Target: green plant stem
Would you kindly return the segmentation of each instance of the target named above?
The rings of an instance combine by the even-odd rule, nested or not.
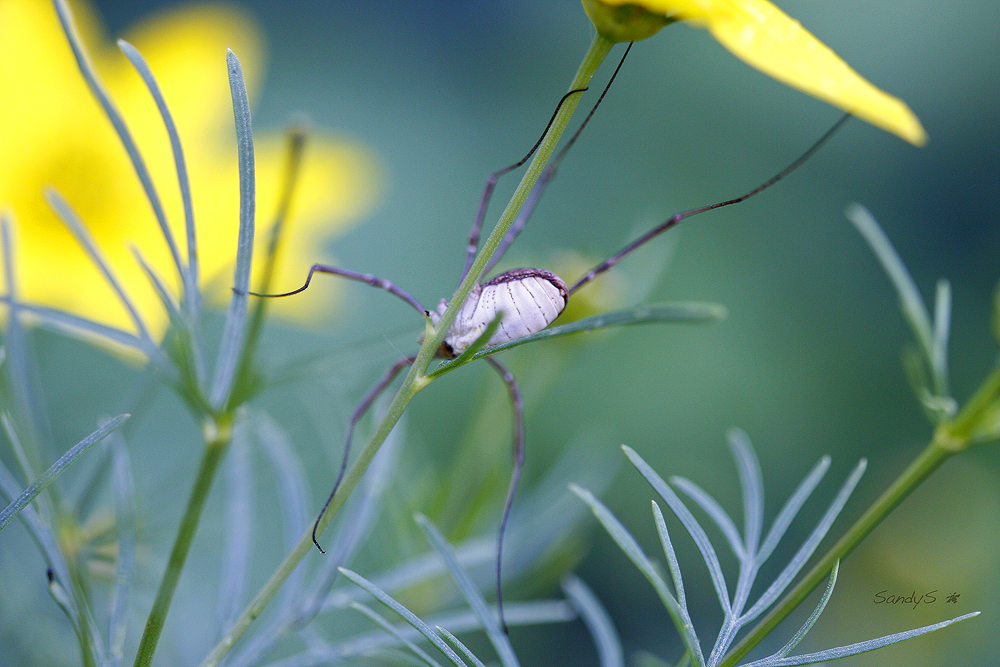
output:
[[[765,637],[822,582],[826,579],[836,563],[844,558],[858,544],[921,483],[946,460],[957,452],[933,442],[926,447],[908,467],[821,559],[809,572],[731,652],[719,667],[732,667]]]
[[[953,418],[939,424],[930,443],[891,485],[791,591],[782,599],[751,633],[737,645],[719,667],[732,667],[777,626],[827,575],[838,561],[842,560],[859,543],[918,486],[948,458],[965,450],[975,442],[996,437],[994,405],[1000,396],[1000,365],[996,365],[973,395]]]
[[[471,290],[479,281],[487,265],[543,171],[579,103],[579,96],[570,96],[562,105],[495,228],[481,246],[469,272],[455,292],[437,326],[428,328],[417,356],[381,422],[347,474],[318,525],[316,534],[321,534],[342,506],[363,475],[371,461],[415,395],[430,382],[425,372]],[[311,549],[312,532],[311,525],[237,621],[203,661],[202,667],[215,667],[246,631],[302,559]],[[594,38],[569,88],[573,90],[586,87],[613,45],[611,41],[598,34]]]
[[[135,662],[135,667],[149,667],[171,602],[203,509],[215,475],[232,436],[231,419],[227,416],[214,421],[206,439],[206,445],[194,485],[186,508],[162,579],[141,639]]]
[[[84,604],[77,604],[79,626],[73,623],[80,647],[81,655],[81,666],[86,667],[95,667],[94,651],[91,639],[93,629],[91,625],[91,618]],[[89,599],[77,559],[68,559],[68,569],[70,573],[70,581],[74,591],[74,598],[79,601],[85,601]],[[62,547],[63,554],[68,553],[66,548]]]
[[[1000,393],[1000,365],[989,375],[976,392],[954,418],[940,425],[929,444],[906,469],[808,573],[772,610],[747,637],[740,642],[719,666],[732,667],[766,636],[824,580],[837,562],[845,557],[856,546],[919,485],[950,457],[965,450],[977,439],[977,427],[990,418],[992,406]]]
[[[990,422],[990,409],[1000,396],[1000,365],[998,365],[956,415],[950,420],[941,424],[935,435],[935,441],[942,446],[956,451],[963,451],[979,434],[979,430],[995,430],[995,425]],[[985,425],[987,429],[979,429]]]

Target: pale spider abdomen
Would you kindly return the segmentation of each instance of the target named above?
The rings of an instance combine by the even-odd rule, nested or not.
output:
[[[439,354],[450,357],[457,356],[481,335],[490,322],[502,311],[504,315],[497,330],[486,344],[493,345],[512,340],[540,331],[554,321],[566,306],[568,295],[567,286],[558,275],[542,269],[520,268],[501,273],[487,282],[473,288],[465,304],[450,327]],[[432,321],[436,324],[449,304],[442,299],[436,313],[431,313]]]

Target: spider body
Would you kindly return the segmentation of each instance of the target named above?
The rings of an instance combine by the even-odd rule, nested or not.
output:
[[[565,282],[557,275],[547,270],[531,268],[520,268],[504,272],[473,288],[450,328],[436,356],[451,358],[458,356],[483,333],[486,328],[498,315],[503,314],[498,327],[486,345],[493,345],[516,339],[542,330],[555,320],[566,307],[569,293]],[[432,323],[437,325],[449,304],[442,298],[436,310],[429,313]]]
[[[655,237],[690,216],[744,201],[769,187],[795,169],[817,150],[850,116],[845,114],[824,136],[788,167],[761,185],[737,198],[675,214],[590,270],[569,287],[559,276],[547,270],[532,268],[520,268],[504,272],[474,287],[463,304],[436,353],[438,357],[455,358],[475,342],[498,316],[502,315],[497,329],[485,345],[490,346],[520,338],[543,330],[559,316],[566,306],[570,295],[614,266],[622,259]],[[499,528],[497,555],[497,599],[503,623],[501,579],[503,536],[524,461],[524,435],[523,402],[518,384],[512,373],[493,357],[487,355],[484,360],[497,371],[509,391],[514,419],[513,440],[514,465],[511,481]],[[254,294],[258,296],[289,296],[305,290],[316,272],[335,275],[383,289],[406,302],[436,327],[450,304],[443,298],[435,311],[426,310],[417,299],[393,283],[373,275],[316,263],[310,270],[303,287],[281,294]],[[413,354],[396,361],[358,405],[348,424],[340,470],[329,496],[313,526],[313,542],[321,550],[316,533],[320,520],[332,501],[347,469],[350,444],[355,425],[402,369],[413,363],[417,357]],[[587,123],[590,115],[543,173],[484,270],[489,271],[521,231],[560,161]],[[502,175],[524,164],[540,143],[519,162],[492,174],[487,183],[476,219],[470,232],[462,281],[466,278],[474,261],[487,204],[497,179]],[[559,104],[571,95],[586,89],[568,92]]]

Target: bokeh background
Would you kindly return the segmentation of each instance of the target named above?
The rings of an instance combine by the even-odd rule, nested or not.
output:
[[[872,82],[907,101],[926,127],[931,141],[921,150],[859,121],[851,121],[819,154],[785,181],[745,204],[693,218],[620,265],[604,280],[602,308],[645,302],[705,300],[726,305],[730,316],[716,325],[641,327],[524,347],[504,355],[527,395],[527,488],[571,447],[622,462],[603,498],[654,554],[656,546],[647,486],[615,450],[627,443],[663,474],[681,474],[703,485],[739,518],[737,484],[724,436],[731,425],[747,430],[763,463],[769,519],[820,455],[830,453],[834,464],[817,497],[828,499],[859,458],[869,459],[869,470],[837,525],[844,529],[927,442],[931,431],[908,387],[899,358],[910,337],[887,279],[842,212],[850,201],[865,204],[884,227],[928,299],[941,276],[951,280],[954,297],[951,361],[954,394],[963,401],[993,364],[997,349],[988,328],[1000,254],[1000,42],[1000,5],[975,0],[818,3],[787,0],[779,4]],[[263,85],[254,106],[254,128],[280,130],[296,115],[369,147],[382,165],[380,195],[373,214],[328,244],[340,265],[391,279],[428,305],[451,293],[460,271],[465,241],[487,173],[518,159],[535,140],[590,42],[591,27],[577,2],[326,2],[252,0],[231,3],[258,21],[268,45]],[[838,118],[839,112],[749,69],[701,31],[677,24],[635,47],[614,87],[504,263],[562,269],[570,251],[596,263],[668,214],[736,196],[783,168]],[[996,623],[1000,612],[1000,457],[993,445],[966,453],[945,465],[844,562],[834,599],[802,651],[850,643],[981,609],[980,618],[877,654],[844,660],[842,665],[994,665],[997,661]],[[310,353],[321,354],[312,377],[266,394],[260,399],[290,433],[310,470],[315,503],[325,496],[347,416],[370,384],[401,353],[412,351],[421,326],[410,310],[380,291],[350,284],[339,292],[335,316],[320,328],[276,322],[263,344],[274,368]],[[449,376],[422,393],[410,408],[404,456],[443,497],[484,473],[464,450],[486,410],[491,456],[506,456],[508,410],[502,389],[484,363]],[[573,567],[607,605],[630,655],[643,649],[676,660],[677,638],[650,587],[592,522],[586,521]],[[137,481],[156,470],[158,482],[143,491],[150,553],[171,537],[197,456],[195,425],[176,420],[174,399],[162,394],[152,400],[134,454]],[[124,409],[135,393],[85,390],[135,382],[136,370],[83,344],[43,333],[37,341],[50,412],[78,425]],[[523,664],[596,664],[581,625],[513,632]],[[95,6],[112,36],[174,3],[101,0]],[[692,546],[680,537],[680,558],[689,565],[695,621],[716,624],[720,615]],[[883,589],[898,596],[937,590],[938,603],[921,607],[876,605],[873,596]],[[32,602],[27,594],[17,602],[58,631],[61,618],[44,595]],[[192,571],[175,608],[199,604],[196,583],[215,574]],[[28,558],[7,533],[0,547],[5,568]],[[513,599],[551,593],[541,576],[510,592]],[[200,532],[192,568],[214,548],[210,526]],[[490,222],[513,187],[513,179],[500,183]],[[492,482],[498,508],[508,473],[501,467]],[[4,620],[1,644],[25,629]],[[805,537],[805,522],[790,537]]]

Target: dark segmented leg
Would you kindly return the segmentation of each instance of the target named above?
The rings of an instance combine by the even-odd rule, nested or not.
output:
[[[612,268],[623,258],[653,238],[687,218],[700,213],[742,202],[768,188],[796,169],[824,145],[835,132],[850,118],[852,114],[844,114],[826,133],[798,158],[783,170],[762,184],[739,197],[699,208],[676,214],[626,246],[616,254],[590,270],[567,290],[571,294],[602,273]]]
[[[514,424],[513,447],[513,469],[508,493],[499,527],[496,568],[497,582],[497,599],[500,622],[504,632],[508,633],[504,615],[502,597],[502,561],[504,537],[508,520],[524,463],[524,439],[523,399],[517,382],[512,373],[504,366],[492,357],[486,357],[487,361],[496,369],[507,386],[511,397]]]
[[[604,98],[618,74],[633,44],[630,43],[601,94],[579,127],[545,169],[520,210],[518,214],[485,270],[486,274],[500,260],[508,248],[525,226],[548,184],[552,180],[559,165],[591,119]]]
[[[416,354],[399,360],[392,366],[369,392],[355,410],[348,425],[345,440],[344,451],[339,472],[332,490],[313,524],[312,537],[313,543],[322,553],[326,553],[317,541],[317,529],[320,521],[329,507],[345,475],[349,460],[349,453],[354,429],[357,423],[376,399],[385,389],[402,369],[411,364],[416,358]]]
[[[422,315],[426,315],[427,311],[413,296],[389,281],[377,277],[371,274],[360,273],[328,265],[314,264],[310,269],[303,286],[289,292],[273,294],[266,294],[251,292],[249,294],[260,297],[284,297],[293,295],[301,292],[308,288],[315,272],[336,275],[383,289],[408,303]]]
[[[459,282],[463,281],[467,275],[475,258],[486,212],[494,189],[499,178],[526,163],[541,143],[556,117],[560,107],[571,95],[584,92],[587,88],[571,90],[561,98],[541,135],[534,145],[524,157],[515,163],[492,173],[488,178],[481,200],[479,209],[476,218],[470,231],[465,264]]]

